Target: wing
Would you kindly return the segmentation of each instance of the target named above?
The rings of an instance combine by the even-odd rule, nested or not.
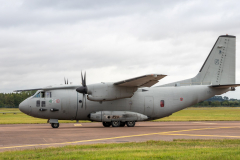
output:
[[[155,84],[159,82],[159,80],[163,78],[168,75],[158,74],[148,74],[150,75],[146,75],[142,76],[129,79],[121,81],[114,83],[114,85],[122,86],[127,87],[150,87]]]
[[[62,85],[58,86],[50,86],[42,88],[27,89],[23,90],[16,90],[12,92],[20,92],[27,91],[42,90],[46,90],[44,91],[49,90],[64,89],[75,89],[81,86],[79,85]]]

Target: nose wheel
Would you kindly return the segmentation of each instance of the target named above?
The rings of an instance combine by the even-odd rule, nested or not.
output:
[[[59,123],[51,123],[52,128],[58,128],[59,127]]]

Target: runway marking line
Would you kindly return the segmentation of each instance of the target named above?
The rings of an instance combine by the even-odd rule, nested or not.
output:
[[[240,128],[240,127],[218,127],[214,128],[206,128],[194,129],[184,130],[172,131],[164,132],[160,132],[160,134],[165,134],[179,132],[193,131],[202,130],[215,129],[231,128]]]
[[[74,126],[83,126],[80,124],[74,124]]]
[[[182,136],[180,135],[187,136],[201,136],[212,137],[216,137],[229,138],[240,138],[240,136],[231,136],[217,135],[203,135],[189,134],[159,134],[162,135],[175,135]]]
[[[201,122],[192,122],[192,123],[205,124],[216,124],[218,123],[213,123]]]
[[[137,137],[141,136],[156,135],[175,134],[173,133],[180,132],[190,131],[201,130],[214,129],[231,128],[240,128],[240,127],[219,127],[215,128],[208,128],[192,129],[186,130],[170,131],[166,132],[150,133],[146,134],[132,135],[125,136],[113,137],[108,138],[94,139],[78,141],[68,142],[56,143],[40,144],[23,145],[19,146],[0,147],[0,149],[7,149],[16,148],[29,147],[40,146],[57,145],[72,144],[85,142],[100,141],[105,140],[118,139],[122,138]],[[178,135],[180,135],[179,133]]]

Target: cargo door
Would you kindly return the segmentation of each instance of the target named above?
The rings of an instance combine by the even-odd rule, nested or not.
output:
[[[69,115],[72,117],[69,119],[75,120],[77,116],[78,105],[77,101],[78,97],[78,92],[77,92],[74,90],[69,90],[69,97],[70,95],[69,100]]]
[[[145,101],[144,110],[145,108],[144,114],[150,117],[152,116],[153,110],[153,97],[145,97]]]
[[[68,115],[70,106],[69,91],[68,90],[64,90],[62,93],[62,101],[61,106],[62,112],[64,115]]]
[[[76,119],[77,109],[77,92],[74,90],[64,90],[62,97],[62,102],[61,106],[63,115],[64,115],[64,119],[69,119],[74,120]]]

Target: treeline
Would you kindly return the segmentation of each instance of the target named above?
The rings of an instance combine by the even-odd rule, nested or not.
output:
[[[24,100],[29,97],[33,95],[36,91],[29,91],[29,92],[13,93],[0,93],[0,108],[18,108],[19,104]]]
[[[210,101],[204,101],[196,104],[192,107],[240,107],[240,102],[239,100],[231,101],[225,100],[227,101],[221,101],[223,102],[219,101],[212,101],[214,102]]]
[[[213,97],[208,99],[202,102],[196,104],[192,107],[222,107],[220,106],[225,107],[240,107],[240,100],[231,98],[230,100],[228,97],[224,96],[225,97],[219,96],[215,96]]]

